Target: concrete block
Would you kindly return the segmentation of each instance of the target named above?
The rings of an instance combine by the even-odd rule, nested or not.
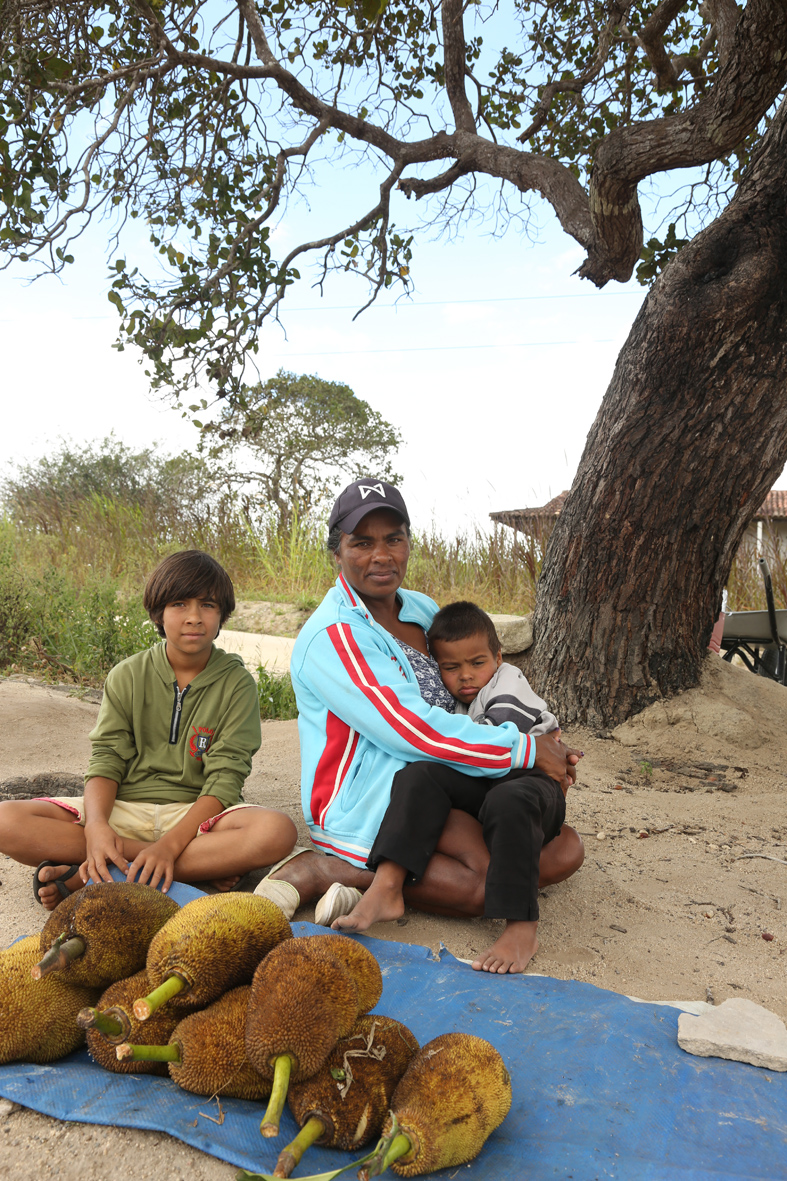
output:
[[[501,642],[503,655],[515,654],[523,652],[533,644],[532,613],[523,616],[496,614],[490,615]]]
[[[775,1014],[754,1002],[741,998],[731,998],[700,1016],[681,1014],[678,1024],[678,1044],[689,1053],[704,1057],[713,1056],[743,1062],[781,1072],[787,1071],[787,1029],[783,1021]]]

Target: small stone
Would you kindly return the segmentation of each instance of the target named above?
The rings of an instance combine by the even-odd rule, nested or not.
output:
[[[501,646],[503,655],[518,654],[532,646],[533,640],[532,613],[524,616],[497,614],[491,615]]]
[[[774,934],[767,932],[762,932],[762,939],[769,942],[774,940]]]
[[[705,1057],[713,1056],[743,1062],[781,1072],[787,1071],[787,1027],[778,1016],[758,1004],[743,998],[727,999],[712,1011],[699,1016],[681,1013],[678,1023],[678,1044],[689,1053]]]
[[[637,839],[644,839],[649,837],[650,833],[645,830],[640,830],[637,834]]]
[[[19,1110],[19,1105],[12,1101],[4,1098],[0,1099],[0,1118],[4,1118],[16,1111]]]
[[[596,834],[596,839],[598,840],[602,840],[606,839],[606,833],[602,831],[601,831]]]

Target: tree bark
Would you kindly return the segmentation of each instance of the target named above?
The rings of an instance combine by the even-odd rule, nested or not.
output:
[[[548,545],[534,616],[535,643],[526,671],[562,720],[607,729],[656,700],[697,684],[732,561],[747,525],[787,460],[787,104],[785,100],[728,209],[675,257],[655,284],[636,319],[589,437],[571,492]]]

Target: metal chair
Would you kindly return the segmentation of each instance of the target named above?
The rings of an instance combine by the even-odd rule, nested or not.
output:
[[[721,645],[724,660],[730,663],[736,654],[751,672],[773,679],[783,685],[787,684],[787,609],[775,610],[771,576],[767,561],[760,557],[759,562],[764,584],[767,609],[763,611],[749,611],[733,612],[726,615]]]

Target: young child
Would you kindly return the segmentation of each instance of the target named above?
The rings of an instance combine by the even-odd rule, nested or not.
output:
[[[331,923],[336,930],[363,931],[375,921],[399,917],[405,909],[401,890],[406,881],[420,878],[435,848],[451,806],[472,813],[481,821],[490,857],[486,881],[485,916],[508,920],[500,938],[473,962],[474,969],[500,973],[524,971],[537,948],[538,892],[538,865],[542,846],[559,834],[565,815],[565,795],[569,782],[568,777],[560,784],[540,771],[520,769],[495,780],[469,779],[457,789],[436,772],[427,792],[420,777],[417,794],[407,792],[407,776],[395,778],[389,806],[366,865],[375,871],[374,882],[349,913]],[[457,602],[438,611],[427,633],[430,649],[438,665],[443,682],[456,701],[456,711],[466,713],[477,723],[493,725],[512,720],[519,729],[534,736],[549,735],[560,743],[558,723],[518,669],[503,663],[500,641],[490,617],[473,603]],[[492,827],[484,823],[484,797],[497,789],[511,796],[506,824]]]
[[[240,657],[215,647],[213,641],[236,605],[231,580],[220,564],[207,554],[193,550],[174,554],[160,563],[146,583],[143,602],[163,641],[121,662],[109,672],[95,729],[83,795],[0,803],[0,850],[23,864],[35,865],[34,894],[48,911],[89,880],[110,881],[109,861],[133,880],[168,889],[172,881],[210,881],[219,890],[231,889],[247,871],[276,862],[293,848],[297,829],[284,813],[242,803],[241,790],[262,739],[256,686]]]

